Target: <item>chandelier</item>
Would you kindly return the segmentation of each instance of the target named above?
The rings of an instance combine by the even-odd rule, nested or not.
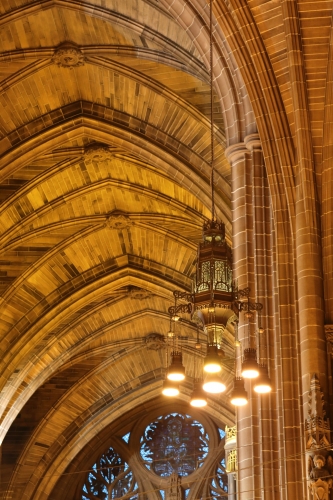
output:
[[[183,340],[177,331],[180,314],[190,314],[193,321],[203,329],[206,339],[203,346],[200,342],[198,334],[195,349],[197,358],[204,356],[202,374],[195,374],[194,388],[190,402],[192,406],[202,407],[207,404],[207,393],[216,394],[226,391],[227,383],[222,377],[222,364],[226,361],[225,346],[230,354],[230,344],[224,336],[226,322],[233,322],[235,326],[234,359],[234,382],[230,397],[231,403],[237,406],[245,405],[248,401],[244,383],[245,379],[254,379],[254,391],[260,394],[269,393],[271,387],[266,364],[260,364],[260,336],[263,332],[261,321],[262,303],[250,301],[250,288],[239,290],[232,279],[232,251],[225,237],[225,225],[215,217],[214,186],[214,132],[213,109],[213,73],[212,0],[210,0],[210,63],[211,161],[211,218],[203,223],[202,241],[199,245],[192,293],[174,291],[174,305],[168,309],[170,316],[170,330],[167,337],[171,353],[168,360],[167,378],[162,391],[164,395],[173,396],[179,394],[178,384],[185,379],[185,369],[182,359]],[[248,332],[244,350],[238,339],[238,320],[242,312],[248,321]],[[254,327],[253,320],[255,313],[258,319],[258,343],[253,331]],[[240,374],[238,365],[242,359]]]

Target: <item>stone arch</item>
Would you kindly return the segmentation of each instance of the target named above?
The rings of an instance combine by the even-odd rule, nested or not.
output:
[[[121,405],[107,399],[92,407],[78,418],[74,433],[69,425],[64,431],[62,442],[59,450],[59,437],[54,436],[53,444],[47,446],[47,451],[43,450],[44,459],[43,465],[39,465],[33,479],[25,489],[23,494],[20,477],[26,467],[25,460],[30,446],[34,447],[39,446],[41,451],[44,439],[42,435],[47,433],[46,425],[44,431],[41,427],[37,429],[33,438],[27,446],[20,459],[21,466],[15,473],[11,481],[15,494],[21,494],[28,498],[37,499],[50,496],[60,476],[72,462],[76,460],[77,455],[82,451],[85,445],[97,435],[105,433],[107,426],[111,426],[114,421],[119,420],[129,407],[131,403],[129,398],[134,398],[135,407],[137,407],[143,395],[143,388],[138,386],[136,390],[130,394],[121,396]],[[218,422],[222,421],[227,424],[232,421],[232,413],[225,405],[225,401],[221,400],[214,409],[210,408],[204,412]],[[153,379],[149,392],[145,392],[145,411],[148,411],[152,404],[158,401],[162,409],[166,407],[158,399],[158,390],[159,382]],[[180,409],[189,397],[183,394],[179,399]],[[47,420],[51,423],[52,413],[57,409],[51,411]],[[201,419],[198,413],[191,411],[195,418]],[[78,439],[78,430],[81,437]]]

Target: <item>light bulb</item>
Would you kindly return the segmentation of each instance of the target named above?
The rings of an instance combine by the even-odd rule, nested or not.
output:
[[[224,392],[226,390],[226,386],[225,385],[219,377],[213,374],[209,374],[206,378],[203,385],[203,389],[207,392],[209,393],[216,394]]]
[[[221,366],[220,359],[218,355],[218,350],[216,345],[211,345],[213,346],[208,346],[207,350],[207,354],[204,361],[204,371],[207,373],[216,373],[220,372],[222,368]]]
[[[207,405],[207,398],[202,388],[198,382],[195,384],[190,403],[192,407],[203,407]]]
[[[259,373],[259,367],[256,358],[256,349],[252,348],[248,348],[244,350],[244,359],[242,365],[242,371],[241,373],[242,377],[246,379],[250,379],[258,377]]]
[[[237,376],[234,380],[234,387],[231,393],[230,398],[232,404],[236,406],[242,406],[246,405],[248,401],[247,394],[247,393],[244,387],[244,380],[241,378],[237,378]]]
[[[182,364],[182,357],[181,353],[177,352],[173,352],[175,353],[172,353],[172,360],[168,370],[167,376],[168,380],[174,381],[175,382],[179,382],[185,379],[185,369],[183,365]]]
[[[173,397],[179,395],[179,390],[177,386],[170,381],[169,380],[165,380],[163,384],[162,394],[169,397]]]
[[[261,365],[260,367],[259,365],[259,376],[254,385],[254,391],[260,394],[265,394],[271,392],[272,389],[270,379],[269,379],[266,366]]]

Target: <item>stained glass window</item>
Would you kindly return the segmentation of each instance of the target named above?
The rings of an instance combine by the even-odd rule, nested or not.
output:
[[[97,462],[93,466],[87,477],[82,489],[82,500],[109,500],[119,498],[134,500],[138,498],[137,492],[138,486],[134,479],[133,474],[127,463],[116,453],[111,446],[106,453],[102,454]]]
[[[122,438],[127,444],[129,443],[130,433],[129,431],[128,433],[122,436]]]
[[[167,498],[175,500],[188,500],[192,498],[223,500],[227,499],[228,485],[224,452],[225,431],[205,417],[206,427],[187,413],[172,412],[168,414],[159,416],[144,428],[140,427],[143,421],[133,422],[134,432],[129,433],[121,432],[114,437],[115,448],[111,447],[99,457],[86,476],[84,483],[80,488],[80,500],[155,500],[166,500]],[[200,472],[195,477],[191,476],[195,471]],[[138,461],[138,452],[141,457]]]
[[[141,444],[140,454],[147,468],[151,470],[161,477],[169,477],[173,472],[181,476],[187,476],[201,466],[208,453],[209,445],[209,438],[204,428],[200,423],[189,416],[177,413],[173,413],[168,415],[157,418],[154,422],[147,426],[140,442]]]
[[[226,433],[223,429],[219,428],[218,427],[219,436],[220,434],[220,439],[226,438],[225,437]]]
[[[211,498],[228,498],[228,482],[225,463],[225,459],[223,458],[217,467],[215,476],[211,482]]]

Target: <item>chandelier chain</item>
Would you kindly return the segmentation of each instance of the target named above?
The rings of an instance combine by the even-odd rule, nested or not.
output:
[[[210,107],[211,107],[210,111],[211,117],[210,115],[211,121],[211,204],[212,202],[211,209],[212,221],[214,220],[215,210],[214,187],[214,132],[213,109],[213,19],[212,21],[213,13],[213,0],[210,0]]]

